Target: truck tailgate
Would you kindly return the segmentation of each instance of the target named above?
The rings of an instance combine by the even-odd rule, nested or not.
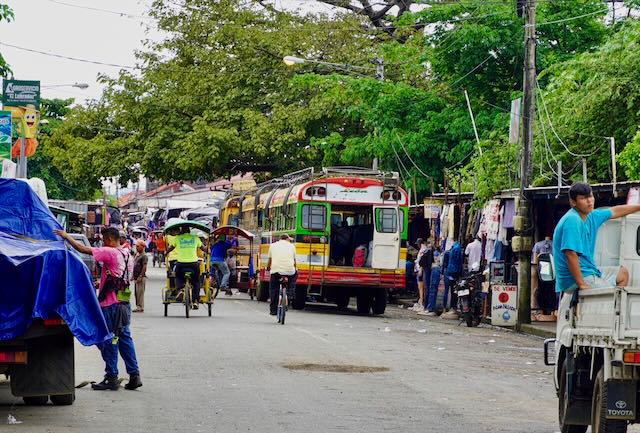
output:
[[[632,339],[637,341],[640,336],[640,288],[617,288],[581,290],[580,294],[576,317],[576,328],[574,332],[578,335],[607,337],[615,341],[627,340]]]

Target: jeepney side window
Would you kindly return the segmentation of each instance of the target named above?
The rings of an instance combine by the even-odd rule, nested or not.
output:
[[[321,205],[317,205],[305,204],[302,208],[302,228],[317,231],[324,231],[326,226],[326,207]]]
[[[399,210],[400,212],[400,217],[399,221],[400,227],[400,231],[399,229],[400,234],[403,234],[404,232],[405,218],[405,209],[400,208]]]
[[[376,230],[380,233],[396,233],[398,228],[398,219],[396,209],[390,208],[380,208],[376,210]]]
[[[263,222],[264,224],[263,217],[263,213],[262,209],[258,209],[257,214],[257,221],[258,227],[263,227]]]
[[[295,204],[291,204],[289,205],[288,206],[288,220],[287,229],[290,230],[295,230],[296,212],[296,206]]]

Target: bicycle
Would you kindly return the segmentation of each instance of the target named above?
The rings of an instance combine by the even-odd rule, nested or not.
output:
[[[279,276],[279,291],[278,304],[277,315],[278,323],[285,325],[285,320],[286,313],[288,306],[288,297],[287,293],[288,281],[288,276]]]

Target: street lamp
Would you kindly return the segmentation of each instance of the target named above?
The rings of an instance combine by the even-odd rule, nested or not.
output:
[[[292,66],[296,64],[304,64],[306,61],[306,59],[300,58],[293,56],[285,56],[283,59],[284,63],[288,66]]]
[[[376,58],[371,61],[377,66],[373,67],[366,67],[344,64],[333,63],[310,59],[296,57],[294,56],[283,56],[283,62],[288,66],[292,66],[299,64],[311,63],[328,66],[341,70],[358,74],[356,71],[361,71],[370,72],[375,69],[375,78],[381,81],[384,81],[384,60],[381,58]]]
[[[90,85],[86,83],[74,83],[72,84],[64,84],[50,85],[42,86],[42,88],[49,88],[68,87],[74,87],[83,90],[87,89]]]

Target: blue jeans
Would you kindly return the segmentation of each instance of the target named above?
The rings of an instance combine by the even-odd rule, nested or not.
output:
[[[216,261],[212,262],[212,266],[223,275],[220,282],[220,289],[227,289],[229,286],[230,270],[226,261]]]
[[[114,342],[110,340],[99,345],[102,357],[105,362],[105,372],[107,376],[114,377],[118,377],[118,352],[125,363],[127,373],[130,375],[138,375],[139,371],[134,344],[128,324],[120,328],[117,340]],[[117,317],[117,304],[112,306],[101,308],[109,330],[114,333]],[[130,315],[130,306],[128,306],[129,310]]]
[[[425,288],[426,292],[426,299],[427,303],[426,307],[427,311],[435,312],[436,308],[437,296],[438,290],[441,274],[440,267],[434,267],[431,271],[431,276],[430,280],[428,284]]]
[[[444,292],[443,307],[446,311],[447,306],[447,302],[450,289],[451,291],[451,304],[450,308],[457,309],[457,297],[454,291],[454,286],[457,276],[450,276],[445,273],[444,282]]]

